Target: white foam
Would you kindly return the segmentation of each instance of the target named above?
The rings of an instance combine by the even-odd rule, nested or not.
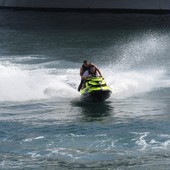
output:
[[[133,134],[135,134],[139,137],[137,137],[131,140],[134,141],[135,141],[135,142],[139,147],[139,151],[146,151],[146,150],[150,151],[152,150],[157,151],[166,150],[170,147],[170,143],[169,136],[167,137],[168,136],[163,136],[159,135],[159,139],[157,136],[156,139],[152,138],[149,138],[152,136],[150,132],[145,132],[141,133],[133,132]]]
[[[30,70],[24,70],[20,68],[17,66],[12,65],[8,65],[8,66],[0,64],[0,101],[19,101],[36,100],[45,99],[51,97],[60,97],[69,98],[78,95],[77,90],[72,87],[65,82],[61,80],[59,76],[50,74],[44,69]]]
[[[151,66],[152,64],[156,64],[160,65],[162,60],[164,60],[159,56],[164,56],[165,59],[166,57],[165,52],[168,47],[167,48],[167,44],[169,44],[169,37],[167,36],[157,34],[149,33],[147,34],[145,34],[138,37],[135,36],[134,39],[133,39],[127,43],[126,43],[121,46],[120,45],[121,50],[119,54],[119,58],[116,63],[114,67],[113,67],[115,71],[119,70],[119,71],[132,69],[137,68],[138,64],[141,69],[141,65],[149,64]]]
[[[162,77],[167,73],[163,70],[155,69],[149,70],[132,71],[120,72],[110,72],[106,79],[107,82],[110,86],[113,92],[113,97],[118,98],[130,97],[141,93],[145,93],[150,91],[161,86],[162,86]]]
[[[0,101],[19,101],[38,100],[56,97],[71,98],[80,96],[78,92],[77,93],[77,88],[80,81],[79,72],[79,68],[71,69],[72,68],[67,68],[63,61],[62,62],[63,68],[62,68],[59,60],[57,63],[57,67],[59,64],[60,68],[54,68],[55,64],[54,62],[51,69],[51,63],[48,63],[46,67],[43,62],[42,64],[27,65],[19,64],[15,65],[10,62],[3,59],[0,64]],[[134,96],[139,94],[148,92],[156,88],[167,86],[170,84],[170,80],[168,79],[165,80],[166,71],[162,68],[151,68],[147,69],[142,68],[138,69],[120,70],[120,64],[126,68],[133,65],[137,60],[142,62],[146,56],[142,57],[144,56],[138,54],[134,60],[133,60],[133,56],[135,56],[134,50],[132,50],[131,53],[124,54],[119,64],[115,65],[111,63],[109,67],[104,66],[103,69],[99,67],[107,83],[111,88],[113,92],[112,97],[115,98],[122,98]],[[159,43],[153,36],[149,38],[144,39],[148,41],[148,45],[144,45],[144,42],[142,43],[145,48],[151,43],[151,51],[153,52]],[[139,42],[135,40],[134,44],[139,44]],[[31,60],[30,56],[25,59]],[[70,66],[74,63],[69,63]],[[131,61],[129,63],[126,61]],[[21,60],[21,57],[18,58]],[[129,54],[133,54],[132,56]]]
[[[78,83],[79,85],[80,78],[78,74],[78,69],[75,70],[71,69],[60,69],[59,71],[55,70],[54,74],[50,71],[46,69],[37,69],[33,70],[29,69],[22,69],[18,66],[11,65],[9,64],[8,66],[0,64],[0,101],[16,101],[39,100],[54,97],[72,98],[79,96],[77,89]],[[136,95],[140,93],[145,93],[150,91],[155,88],[162,87],[164,84],[167,85],[167,79],[165,84],[162,78],[167,73],[163,70],[159,69],[141,70],[137,71],[133,70],[134,71],[114,72],[108,69],[101,70],[104,76],[107,84],[110,86],[113,91],[113,95],[111,95],[115,98],[121,98],[128,97]]]
[[[107,68],[104,68],[105,72],[104,72],[107,84],[111,86],[113,93],[113,97],[119,98],[130,97],[136,95],[140,93],[145,93],[150,91],[156,88],[167,86],[170,84],[170,80],[168,79],[165,80],[166,73],[164,65],[163,66],[161,62],[165,63],[167,55],[164,52],[168,49],[167,44],[169,44],[169,38],[165,35],[161,35],[154,33],[150,32],[143,35],[135,35],[129,40],[123,44],[118,46],[122,50],[119,50],[118,59],[111,62]]]
[[[149,132],[145,132],[143,133],[139,133],[140,137],[136,140],[136,144],[140,146],[141,146],[141,150],[143,151],[144,150],[148,147],[148,143],[146,142],[145,138],[148,136]]]
[[[23,141],[25,142],[30,142],[34,140],[44,139],[46,137],[42,136],[37,136],[39,137],[32,138],[28,138]]]

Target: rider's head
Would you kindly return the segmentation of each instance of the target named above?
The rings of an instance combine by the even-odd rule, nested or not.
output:
[[[84,66],[87,67],[89,66],[89,63],[86,59],[83,63]]]
[[[91,73],[95,73],[96,71],[96,69],[93,65],[91,68],[90,66],[90,71]]]

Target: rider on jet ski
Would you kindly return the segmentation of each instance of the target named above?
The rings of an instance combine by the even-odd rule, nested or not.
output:
[[[82,79],[86,79],[88,77],[95,77],[99,76],[99,72],[98,74],[97,70],[95,66],[92,66],[88,69],[90,70],[85,71],[82,77]]]
[[[90,63],[86,60],[85,60],[81,68],[80,67],[80,72],[81,80],[80,84],[78,88],[78,90],[79,92],[82,87],[83,82],[84,84],[85,77],[89,76],[90,75],[98,74],[98,75],[102,76],[101,72],[99,70],[94,64]]]

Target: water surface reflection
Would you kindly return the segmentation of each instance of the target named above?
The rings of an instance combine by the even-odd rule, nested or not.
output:
[[[113,116],[114,111],[114,107],[113,107],[111,102],[109,101],[108,101],[101,103],[89,103],[80,101],[76,101],[71,104],[74,106],[79,107],[80,111],[80,113],[83,117],[81,118],[85,121],[94,121],[99,120],[99,121],[111,116],[112,114]]]

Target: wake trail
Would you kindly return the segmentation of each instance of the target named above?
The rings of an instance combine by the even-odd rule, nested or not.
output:
[[[44,69],[30,70],[24,70],[19,68],[19,67],[11,65],[7,66],[5,66],[1,64],[0,67],[0,101],[21,101],[36,100],[47,99],[53,97],[71,98],[79,95],[76,89],[63,80],[61,75],[57,75],[48,73],[48,71]]]

